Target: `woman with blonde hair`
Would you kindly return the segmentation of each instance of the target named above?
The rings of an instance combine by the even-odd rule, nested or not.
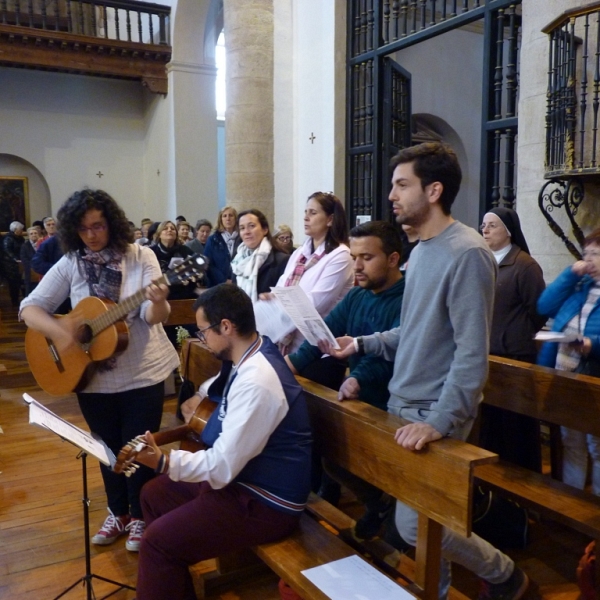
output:
[[[211,287],[232,280],[231,262],[241,242],[238,231],[237,224],[238,215],[236,210],[232,207],[227,206],[220,211],[218,217],[215,232],[208,238],[205,248],[205,255],[209,260],[209,266],[207,272],[207,287]]]
[[[175,267],[193,254],[192,250],[179,242],[177,234],[177,227],[172,221],[168,220],[162,222],[158,227],[154,236],[154,244],[150,247],[157,257],[161,270],[164,273]],[[169,297],[171,300],[178,299],[188,299],[196,297],[195,289],[196,285],[192,283],[186,284],[179,284],[175,283],[170,286]]]

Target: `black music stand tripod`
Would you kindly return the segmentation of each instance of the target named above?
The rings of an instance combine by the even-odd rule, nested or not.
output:
[[[92,573],[91,566],[90,532],[89,521],[89,505],[90,501],[88,496],[87,477],[87,466],[86,462],[87,454],[85,451],[81,450],[76,458],[82,460],[83,499],[84,530],[85,542],[85,562],[86,568],[85,575],[79,579],[54,598],[54,600],[61,598],[81,583],[86,587],[86,600],[95,600],[96,597],[93,591],[92,581],[94,578],[108,583],[117,586],[116,589],[98,600],[102,600],[116,593],[122,589],[129,589],[135,591],[136,588]]]

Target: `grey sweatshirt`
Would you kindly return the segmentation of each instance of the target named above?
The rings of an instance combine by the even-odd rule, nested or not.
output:
[[[497,265],[482,237],[473,229],[455,221],[436,237],[420,242],[411,255],[401,313],[401,326],[395,329],[365,337],[364,346],[367,353],[381,355],[394,362],[393,376],[389,384],[390,398],[388,405],[410,420],[420,420],[432,425],[442,436],[457,434],[465,423],[475,417],[487,376],[489,343]]]

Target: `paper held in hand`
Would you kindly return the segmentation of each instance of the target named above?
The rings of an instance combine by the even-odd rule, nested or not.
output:
[[[115,465],[116,459],[112,451],[101,441],[96,439],[89,433],[77,427],[54,413],[25,392],[22,397],[29,405],[29,423],[38,425],[53,432],[60,437],[70,442],[85,452],[89,455],[94,457],[104,464],[111,467]]]
[[[335,349],[341,349],[332,333],[319,314],[313,304],[300,285],[287,287],[276,287],[271,290],[296,327],[309,342],[311,345],[317,345],[319,341],[326,340],[330,342]]]
[[[570,343],[578,341],[583,341],[583,336],[580,334],[567,334],[560,332],[545,331],[541,331],[536,334],[534,339],[540,341],[547,342],[566,343]]]

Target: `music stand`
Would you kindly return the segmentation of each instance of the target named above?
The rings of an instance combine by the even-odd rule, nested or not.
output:
[[[84,575],[53,599],[58,600],[82,582],[87,591],[87,600],[92,600],[96,598],[93,592],[92,582],[94,578],[116,586],[116,589],[98,600],[103,600],[123,589],[129,589],[135,592],[136,588],[92,573],[91,568],[91,559],[89,517],[89,502],[87,480],[87,455],[90,454],[107,466],[113,467],[116,459],[106,444],[93,435],[80,429],[68,421],[58,416],[33,398],[26,392],[23,397],[30,407],[29,412],[29,422],[40,426],[54,433],[64,440],[72,444],[80,450],[76,458],[82,460],[82,470],[84,533],[85,556],[86,570]]]
[[[79,584],[82,583],[86,588],[86,600],[92,600],[96,598],[93,589],[92,580],[97,579],[109,583],[118,587],[108,594],[97,600],[103,600],[113,595],[122,589],[129,589],[135,591],[135,587],[106,578],[92,573],[91,566],[90,532],[89,521],[89,505],[90,501],[88,496],[87,477],[87,453],[82,449],[76,457],[82,461],[82,473],[83,495],[82,501],[83,505],[84,526],[85,566],[85,575],[80,578],[58,595],[52,600],[58,600],[64,596]]]

